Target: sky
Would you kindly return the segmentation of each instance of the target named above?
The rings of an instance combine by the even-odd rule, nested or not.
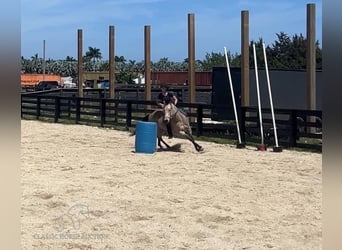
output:
[[[322,47],[322,1],[283,0],[157,0],[21,0],[21,55],[26,58],[30,58],[36,54],[43,58],[43,43],[45,39],[45,59],[65,59],[68,55],[77,59],[77,29],[83,29],[83,54],[87,51],[89,47],[99,48],[104,60],[108,60],[109,42],[109,26],[113,25],[115,29],[115,55],[123,56],[128,60],[144,61],[144,26],[148,24],[151,28],[151,60],[155,62],[164,57],[176,62],[181,62],[188,57],[188,14],[193,12],[195,21],[195,59],[203,60],[207,52],[224,53],[224,46],[232,53],[240,53],[241,47],[241,11],[247,10],[249,14],[249,39],[256,41],[262,38],[266,45],[272,45],[277,38],[276,33],[284,32],[291,37],[296,34],[306,36],[306,12],[307,4],[312,3],[316,4],[316,39]]]

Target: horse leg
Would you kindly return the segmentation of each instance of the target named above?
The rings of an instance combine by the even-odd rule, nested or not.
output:
[[[187,139],[191,141],[195,148],[197,152],[203,151],[203,147],[201,146],[197,143],[195,141],[192,135],[189,133],[184,132],[184,134],[187,138]]]
[[[194,139],[192,137],[192,142],[196,150],[199,152],[203,151],[203,147],[197,143],[196,143]]]
[[[158,146],[161,148],[159,149],[163,149],[163,148],[161,144],[161,140],[158,136],[157,142],[158,140]]]
[[[161,144],[161,142],[168,148],[170,148],[170,145],[167,144],[162,138],[163,137],[159,137],[157,138],[158,140],[158,147],[159,145],[160,149],[164,149],[163,148]]]
[[[160,141],[163,142],[164,145],[168,148],[170,148],[170,145],[167,144],[162,138],[163,137],[160,137]]]

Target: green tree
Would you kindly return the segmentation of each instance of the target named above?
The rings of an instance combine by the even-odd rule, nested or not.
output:
[[[69,56],[67,56],[65,60],[66,61],[78,61],[74,58]]]
[[[164,58],[160,58],[158,62],[154,63],[152,63],[152,71],[162,71],[160,72],[167,71],[173,71],[173,65],[174,63],[170,61],[168,57],[162,57]]]
[[[213,67],[224,66],[226,65],[225,58],[224,54],[220,53],[212,52],[210,53],[206,53],[205,56],[204,60],[201,62],[202,66],[202,70],[207,71],[212,70]]]
[[[221,67],[219,66],[225,67],[226,65],[226,59],[224,53],[210,52],[212,53],[206,53],[205,57],[203,61],[201,61],[201,70],[206,71],[211,71],[213,67]],[[230,67],[239,67],[240,65],[239,66],[240,59],[238,54],[233,54],[229,51],[227,51],[227,55]]]
[[[102,55],[99,48],[93,47],[88,47],[88,50],[85,55],[85,62],[89,62],[88,61],[92,62],[93,70],[96,71],[96,67],[98,62],[102,59]]]
[[[270,68],[281,69],[293,69],[297,70],[306,68],[306,62],[307,54],[306,56],[307,48],[307,40],[302,34],[298,35],[296,34],[291,37],[284,32],[276,33],[278,39],[273,43],[271,47],[268,47],[267,52],[267,57]],[[317,40],[316,45],[316,68],[321,70],[322,66],[322,52]]]
[[[255,51],[257,63],[258,70],[260,68],[264,68],[265,66],[263,52],[263,44],[264,42],[262,38],[258,38],[260,39],[257,41],[251,41],[249,47],[249,63],[251,68],[255,68],[255,61],[254,57],[253,44],[255,45]],[[269,48],[270,47],[266,47],[266,55]],[[267,56],[267,58],[269,64],[269,59]]]

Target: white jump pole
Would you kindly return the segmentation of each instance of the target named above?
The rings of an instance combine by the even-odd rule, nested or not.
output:
[[[235,118],[237,130],[239,143],[238,142],[237,148],[244,148],[245,145],[242,143],[241,138],[239,124],[236,107],[236,105],[234,93],[233,87],[230,70],[229,62],[227,54],[227,50],[225,46],[224,48],[224,51],[226,60],[226,64],[227,68],[228,76],[230,87],[232,99],[234,111]]]
[[[272,148],[274,152],[280,152],[282,151],[281,147],[279,147],[278,141],[277,130],[275,120],[274,110],[272,94],[271,89],[270,80],[269,76],[267,59],[266,52],[265,43],[263,43],[263,51],[265,63],[266,76],[267,80],[269,95],[271,110],[273,125],[274,130],[275,142],[276,146]]]
[[[261,141],[261,145],[258,146],[258,150],[263,151],[267,150],[266,149],[266,147],[264,144],[264,136],[262,118],[261,106],[260,95],[259,84],[258,75],[258,71],[256,53],[255,45],[253,42],[253,52],[254,56],[255,72],[256,81],[257,95],[258,102],[259,118],[260,123]]]

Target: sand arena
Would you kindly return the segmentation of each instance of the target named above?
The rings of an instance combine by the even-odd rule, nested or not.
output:
[[[65,125],[22,120],[21,150],[22,216],[22,249],[216,249],[322,249],[322,155],[317,153],[299,152],[285,150],[281,153],[259,152],[253,148],[237,149],[233,146],[216,144],[208,142],[199,142],[204,148],[204,153],[197,153],[189,141],[178,139],[166,140],[174,144],[180,142],[182,152],[158,152],[152,155],[134,153],[134,139],[126,132],[80,125]]]

